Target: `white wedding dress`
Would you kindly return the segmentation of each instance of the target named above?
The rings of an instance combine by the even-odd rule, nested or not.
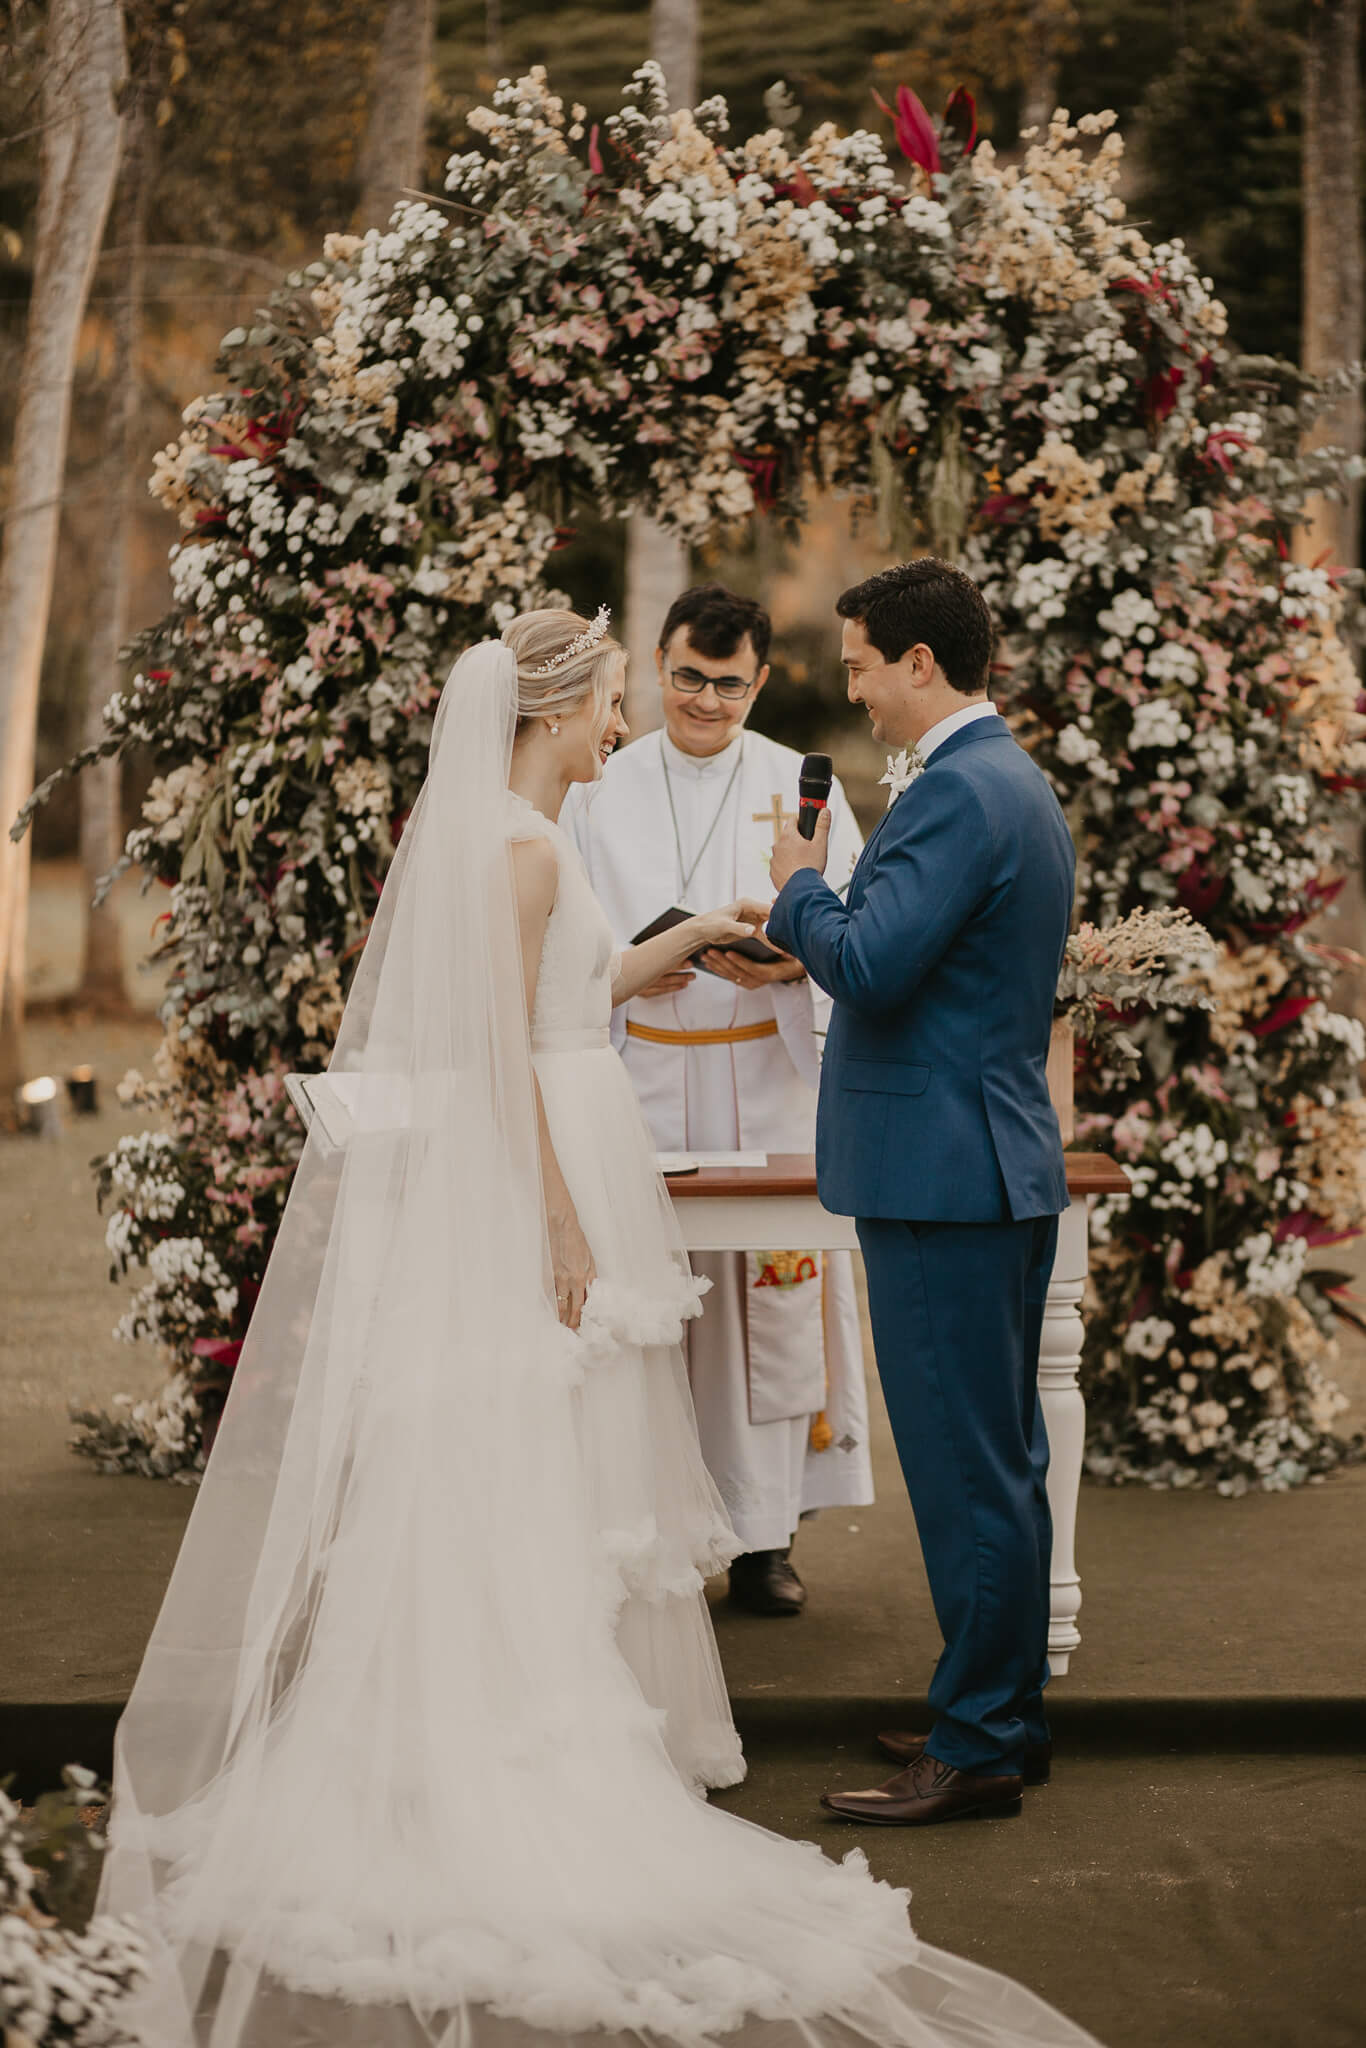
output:
[[[355,1131],[332,1151],[311,1132],[204,1484],[120,1734],[101,1910],[136,1913],[151,1937],[151,1970],[130,2022],[148,2048],[558,2048],[563,2042],[797,2048],[1086,2048],[1090,2038],[1017,1984],[919,1943],[902,1893],[872,1879],[858,1851],[840,1863],[708,1806],[700,1791],[743,1775],[701,1584],[737,1547],[697,1449],[678,1337],[699,1301],[627,1074],[608,1044],[612,939],[572,843],[505,788],[516,671],[498,644],[461,658],[442,701],[461,737],[441,746],[385,888],[330,1071],[359,1077]],[[555,1322],[536,1160],[533,1061],[555,1147],[598,1269],[578,1335]],[[536,833],[551,841],[560,870],[529,1028],[524,1014],[508,841]]]

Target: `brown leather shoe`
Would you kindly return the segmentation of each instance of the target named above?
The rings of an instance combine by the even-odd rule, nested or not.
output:
[[[924,1751],[928,1735],[910,1732],[887,1731],[878,1734],[876,1739],[884,1754],[903,1767],[915,1762]],[[1040,1744],[1026,1744],[1020,1769],[1025,1787],[1046,1785],[1050,1780],[1052,1745],[1050,1741]]]
[[[822,1794],[821,1805],[841,1818],[864,1824],[908,1826],[933,1824],[968,1817],[1017,1816],[1022,1810],[1023,1778],[1019,1775],[984,1777],[969,1776],[939,1761],[926,1751],[908,1768],[874,1791]]]

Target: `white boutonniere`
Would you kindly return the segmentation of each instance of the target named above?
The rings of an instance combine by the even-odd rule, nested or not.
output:
[[[879,780],[881,785],[888,785],[890,792],[888,802],[889,808],[912,782],[925,770],[927,763],[917,746],[908,750],[903,748],[897,756],[887,756],[887,772]]]

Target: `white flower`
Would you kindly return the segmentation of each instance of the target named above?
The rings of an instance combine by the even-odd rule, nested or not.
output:
[[[1192,750],[1202,773],[1212,781],[1225,781],[1232,775],[1235,766],[1236,750],[1233,736],[1221,728],[1213,728],[1194,735]]]
[[[1190,728],[1183,719],[1178,705],[1163,696],[1143,700],[1135,707],[1129,744],[1133,750],[1174,747],[1190,736]]]
[[[1297,1235],[1287,1236],[1278,1247],[1270,1231],[1263,1231],[1241,1241],[1233,1256],[1247,1267],[1246,1292],[1252,1298],[1288,1297],[1295,1292],[1304,1268],[1308,1248],[1306,1239]]]
[[[1311,793],[1308,777],[1301,775],[1275,775],[1271,784],[1273,806],[1278,816],[1293,825],[1303,826],[1308,821]]]
[[[1307,614],[1323,621],[1332,620],[1338,608],[1338,601],[1330,578],[1325,570],[1311,567],[1288,567],[1283,574],[1281,593],[1272,592],[1274,598],[1278,596],[1281,613],[1288,618],[1301,618]]]
[[[1174,683],[1192,689],[1198,688],[1201,678],[1201,661],[1194,650],[1175,640],[1163,640],[1145,660],[1145,675],[1154,684]]]
[[[1234,894],[1245,907],[1259,914],[1270,911],[1274,903],[1274,892],[1263,878],[1240,861],[1235,860],[1230,870],[1230,877]]]
[[[1091,755],[1099,750],[1097,741],[1083,731],[1079,725],[1074,722],[1064,727],[1058,736],[1057,747],[1059,758],[1069,765],[1079,765],[1087,761]]]
[[[1131,1355],[1153,1360],[1161,1358],[1175,1334],[1175,1326],[1161,1317],[1150,1316],[1130,1324],[1123,1341],[1124,1350]]]
[[[1077,566],[1063,557],[1055,556],[1022,564],[1017,573],[1012,599],[1015,606],[1024,616],[1027,627],[1036,631],[1052,620],[1062,618],[1066,613],[1068,596],[1077,574]]]
[[[1160,614],[1154,602],[1140,591],[1130,588],[1118,593],[1109,607],[1098,614],[1098,624],[1112,637],[1101,646],[1103,659],[1114,660],[1123,652],[1124,643],[1136,640],[1146,646],[1154,643]]]
[[[880,785],[889,786],[888,808],[897,800],[907,787],[923,772],[927,764],[918,747],[908,750],[903,748],[897,756],[887,755],[887,772],[879,780]]]
[[[1229,1157],[1227,1141],[1216,1137],[1208,1125],[1203,1123],[1180,1131],[1162,1147],[1159,1156],[1171,1170],[1175,1181],[1189,1186],[1216,1186]],[[1168,1189],[1168,1204],[1172,1203],[1179,1190]],[[1189,1201],[1181,1205],[1197,1208],[1198,1204]]]

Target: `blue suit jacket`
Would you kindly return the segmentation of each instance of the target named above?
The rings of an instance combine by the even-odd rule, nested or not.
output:
[[[822,1202],[833,1212],[869,1218],[983,1222],[1058,1214],[1068,1202],[1059,1129],[1044,1080],[1056,985],[1070,921],[1075,855],[1063,813],[1045,778],[998,717],[984,717],[950,734],[871,834],[843,903],[813,870],[798,871],[781,890],[767,926],[774,942],[795,954],[835,1001],[821,1075],[817,1140],[818,1185]]]

